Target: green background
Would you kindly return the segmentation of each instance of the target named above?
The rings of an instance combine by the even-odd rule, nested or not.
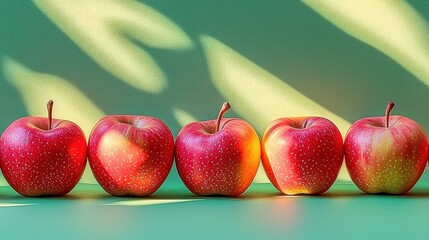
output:
[[[362,117],[383,115],[386,102],[393,99],[397,105],[392,113],[411,117],[429,131],[429,112],[427,108],[427,97],[429,93],[429,73],[417,75],[418,69],[429,70],[429,47],[428,34],[429,4],[425,1],[387,1],[391,9],[401,9],[405,3],[407,11],[393,11],[395,19],[413,22],[418,17],[424,24],[407,24],[403,31],[427,36],[421,39],[410,34],[408,46],[399,45],[400,57],[385,45],[393,42],[385,41],[374,42],[364,34],[357,36],[338,26],[347,26],[355,20],[345,16],[341,21],[324,17],[315,9],[300,1],[146,1],[138,3],[119,1],[115,5],[141,12],[139,21],[146,21],[164,26],[171,34],[162,35],[157,39],[140,39],[129,32],[141,31],[146,34],[145,29],[128,27],[119,22],[104,20],[113,30],[107,31],[118,45],[106,46],[91,54],[85,47],[92,37],[69,29],[80,29],[71,21],[56,21],[40,4],[24,1],[0,0],[0,55],[3,59],[0,68],[0,132],[17,118],[44,112],[45,104],[38,109],[33,103],[43,99],[51,92],[57,96],[55,110],[75,106],[78,112],[70,112],[70,119],[89,119],[104,114],[133,114],[154,116],[164,120],[176,136],[187,119],[214,119],[223,100],[231,101],[232,109],[227,115],[247,119],[262,135],[264,109],[257,106],[249,111],[245,96],[253,96],[247,100],[268,99],[267,109],[283,108],[286,116],[294,116],[300,113],[289,105],[275,106],[282,99],[270,98],[278,89],[261,88],[240,98],[227,95],[236,90],[220,84],[213,72],[210,55],[218,49],[203,40],[208,36],[254,64],[243,69],[250,72],[262,69],[326,110],[312,112],[313,107],[309,105],[308,111],[315,115],[323,115],[328,111],[351,123]],[[0,229],[7,234],[17,234],[22,237],[43,236],[46,232],[115,237],[138,235],[142,237],[157,236],[199,237],[205,235],[212,238],[237,236],[260,238],[270,235],[280,237],[335,237],[386,236],[420,233],[427,230],[424,226],[425,215],[429,210],[425,203],[429,191],[425,186],[429,180],[427,175],[420,180],[420,187],[414,195],[404,197],[364,196],[351,184],[337,184],[328,196],[291,198],[278,196],[274,188],[263,179],[252,185],[249,198],[238,199],[210,198],[201,201],[144,206],[103,206],[120,200],[104,195],[98,185],[80,184],[70,197],[55,199],[22,199],[6,186],[0,188],[0,213]],[[110,62],[102,53],[110,49],[114,57],[115,47],[130,45],[147,53],[164,75],[165,86],[160,90],[146,90],[132,86],[138,81],[114,74],[125,69],[105,67],[100,61]],[[166,199],[171,198],[192,199],[174,169],[156,197]],[[67,9],[66,4],[61,9],[70,12],[85,26],[91,26],[99,17],[93,13],[89,21],[79,17],[81,12]],[[410,47],[414,46],[428,65],[422,65],[407,59]],[[72,84],[78,92],[55,87],[56,79]],[[114,12],[119,9],[106,6],[99,8],[99,13]],[[248,92],[246,78],[238,78],[236,82]],[[388,39],[388,33],[381,31],[374,34],[382,39]],[[393,24],[385,26],[393,31],[405,26]],[[143,60],[136,63],[139,69],[149,68]],[[31,226],[33,231],[21,231],[20,224]],[[147,16],[143,10],[154,12],[162,17]],[[84,182],[93,182],[88,171]],[[381,17],[390,9],[378,9]],[[184,121],[177,112],[177,108],[186,115]],[[156,45],[163,39],[168,43],[161,46]],[[241,65],[232,64],[231,68],[241,69]],[[47,76],[56,78],[50,83],[46,80]],[[82,6],[98,1],[83,1]]]

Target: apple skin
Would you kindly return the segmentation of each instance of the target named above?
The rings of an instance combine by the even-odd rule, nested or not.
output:
[[[220,122],[220,129],[216,133],[216,120],[196,122],[191,123],[182,128],[177,137],[176,142],[176,165],[180,177],[188,189],[193,193],[200,196],[216,195],[229,196],[239,196],[248,188],[256,175],[260,159],[260,143],[259,138],[256,132],[250,124],[243,120],[235,118],[223,118]]]
[[[274,121],[266,128],[261,142],[262,148],[262,163],[268,177],[275,187],[281,192],[288,195],[305,194],[320,194],[326,192],[332,185],[338,176],[343,160],[343,142],[341,134],[337,127],[330,120],[320,117],[298,117],[294,118],[281,118]]]
[[[64,120],[52,119],[52,129],[48,131],[48,119],[40,117],[25,117],[15,121],[5,130],[0,139],[0,167],[6,180],[15,191],[24,196],[34,197],[37,196],[61,196],[70,192],[79,181],[85,169],[87,154],[87,148],[84,134],[80,128],[72,122]]]
[[[423,128],[416,122],[408,118],[401,116],[390,116],[391,125],[385,128],[385,121],[383,117],[364,118],[357,121],[350,127],[346,136],[344,145],[346,164],[350,177],[360,190],[366,193],[373,194],[381,193],[394,194],[402,194],[411,190],[421,176],[424,170],[428,160],[428,143],[427,136]]]
[[[94,127],[90,135],[88,144],[89,158],[89,163],[95,178],[104,190],[108,193],[114,196],[147,196],[152,194],[160,187],[167,177],[172,167],[174,158],[174,139],[170,130],[166,124],[157,118],[146,116],[120,115],[110,115],[102,118]]]

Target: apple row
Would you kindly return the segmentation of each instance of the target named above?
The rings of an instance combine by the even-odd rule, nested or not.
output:
[[[53,100],[47,103],[48,117],[25,117],[17,120],[7,127],[0,139],[0,167],[6,180],[15,191],[24,196],[58,196],[67,194],[77,185],[83,173],[88,159],[94,177],[105,191],[114,196],[148,196],[155,192],[166,179],[175,161],[180,178],[189,190],[197,195],[213,195],[238,196],[247,189],[255,177],[261,158],[265,172],[274,186],[283,194],[320,194],[326,192],[336,180],[344,159],[350,176],[359,189],[366,193],[378,193],[401,194],[408,192],[420,178],[428,161],[428,140],[424,130],[417,122],[402,116],[389,116],[394,104],[389,101],[384,117],[363,118],[352,124],[344,140],[339,130],[330,120],[320,117],[281,118],[274,121],[267,127],[261,140],[252,126],[244,120],[236,118],[223,118],[224,113],[231,107],[226,101],[215,120],[190,123],[181,129],[175,141],[169,127],[159,119],[147,116],[113,115],[105,116],[94,126],[87,142],[83,131],[73,122],[52,118]]]

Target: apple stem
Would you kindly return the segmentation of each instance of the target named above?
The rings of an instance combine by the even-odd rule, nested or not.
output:
[[[51,100],[49,100],[47,104],[48,118],[48,130],[51,130],[52,128],[52,117],[53,101]]]
[[[230,109],[230,104],[228,102],[224,102],[219,112],[217,119],[216,128],[215,133],[219,131],[219,130],[221,119],[225,112],[229,110],[227,109]]]
[[[394,102],[390,101],[389,101],[386,108],[385,117],[385,127],[388,128],[389,126],[389,118],[391,110],[393,109],[395,105]]]

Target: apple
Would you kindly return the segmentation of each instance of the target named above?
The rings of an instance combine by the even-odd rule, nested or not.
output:
[[[96,180],[106,192],[114,196],[147,196],[152,194],[160,187],[167,177],[172,167],[174,158],[174,139],[170,130],[166,124],[157,118],[146,116],[120,115],[110,115],[102,118],[98,122],[93,128],[89,138],[88,146],[90,167]]]
[[[375,194],[379,193],[396,194],[402,194],[411,190],[421,176],[424,170],[428,160],[428,143],[427,136],[424,129],[416,122],[406,117],[400,116],[390,116],[390,113],[394,106],[394,102],[389,102],[387,106],[384,118],[380,117],[364,118],[353,123],[347,133],[344,144],[346,165],[351,178],[360,190],[366,193]]]
[[[325,192],[332,186],[338,175],[343,161],[343,142],[341,134],[337,127],[330,120],[320,117],[297,117],[293,118],[281,118],[276,120],[269,124],[264,132],[261,143],[262,147],[262,163],[265,171],[268,177],[275,187],[281,192],[288,195],[305,194],[320,194]]]
[[[176,142],[176,165],[180,177],[188,189],[195,194],[202,196],[212,195],[237,196],[241,194],[249,187],[255,176],[259,165],[260,157],[260,142],[257,133],[251,125],[243,120],[235,118],[222,118],[223,114],[230,108],[230,104],[225,101],[220,111],[217,120],[213,120],[190,123],[182,128],[177,137]]]
[[[85,169],[87,154],[86,140],[83,131],[74,123],[66,120],[52,119],[53,100],[50,100],[47,105],[48,111],[48,118],[38,117],[26,117],[16,120],[6,128],[0,139],[0,167],[6,180],[15,191],[24,196],[61,196],[70,192],[76,185],[80,179]]]

